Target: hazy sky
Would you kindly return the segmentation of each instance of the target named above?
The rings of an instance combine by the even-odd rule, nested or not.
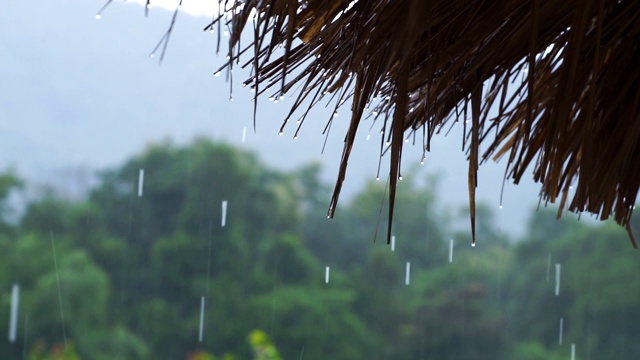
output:
[[[251,93],[240,85],[249,72],[235,72],[233,103],[229,101],[229,85],[223,76],[211,76],[224,59],[215,55],[216,34],[201,31],[209,21],[209,17],[196,17],[181,12],[162,66],[149,55],[169,24],[171,12],[154,5],[147,19],[140,4],[115,1],[96,18],[105,1],[66,0],[57,3],[40,0],[33,2],[5,2],[0,17],[0,97],[0,168],[13,166],[28,177],[48,177],[55,169],[81,167],[96,169],[116,166],[143,149],[148,142],[171,138],[176,143],[185,143],[200,134],[258,151],[262,159],[272,166],[288,169],[313,161],[321,161],[325,166],[324,179],[333,184],[342,149],[342,143],[349,113],[340,113],[332,128],[325,153],[320,154],[325,137],[321,133],[331,112],[326,109],[315,109],[308,118],[297,140],[293,140],[294,127],[286,127],[283,137],[277,134],[289,105],[288,98],[276,105],[264,99],[260,102],[257,131],[253,133]],[[507,184],[502,209],[498,207],[505,162],[484,164],[479,171],[478,199],[494,207],[500,227],[511,234],[520,234],[529,212],[537,203],[539,186],[527,180],[518,187]],[[440,136],[433,142],[433,152],[427,155],[426,171],[442,175],[439,194],[440,205],[453,209],[467,203],[467,163],[461,148],[461,128],[456,128],[448,137]],[[346,198],[367,181],[375,178],[378,159],[380,125],[375,125],[368,134],[369,122],[358,135],[345,186]],[[419,164],[422,152],[419,146],[408,146],[403,158],[404,169]],[[184,9],[192,13],[201,11],[191,6],[196,3],[213,4],[217,1],[198,2],[184,1]],[[178,1],[167,1],[173,9]],[[246,140],[241,142],[246,127]]]

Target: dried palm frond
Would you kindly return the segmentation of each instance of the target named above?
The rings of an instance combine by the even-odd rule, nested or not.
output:
[[[553,202],[560,200],[560,207],[576,212],[588,211],[606,219],[613,215],[616,221],[630,231],[629,223],[640,182],[640,116],[640,0],[529,0],[475,1],[415,0],[237,0],[220,2],[221,13],[205,30],[225,26],[230,31],[227,69],[237,65],[253,67],[252,77],[243,84],[253,88],[256,98],[268,90],[278,97],[293,91],[295,85],[301,86],[285,124],[298,110],[302,110],[301,123],[309,110],[325,97],[332,96],[338,108],[350,100],[351,120],[347,133],[337,181],[329,210],[330,218],[334,214],[356,133],[365,117],[371,114],[383,121],[382,131],[390,150],[390,208],[388,234],[390,239],[395,194],[405,133],[423,133],[424,152],[430,151],[431,138],[447,124],[461,120],[465,133],[463,144],[469,155],[468,175],[471,227],[475,243],[475,192],[478,165],[487,158],[508,158],[506,175],[517,184],[532,164],[534,179],[542,184],[542,200]],[[240,40],[250,34],[249,27],[254,37],[250,46],[242,47]],[[251,60],[245,64],[240,63],[243,54]],[[569,197],[570,185],[575,185],[575,193]]]

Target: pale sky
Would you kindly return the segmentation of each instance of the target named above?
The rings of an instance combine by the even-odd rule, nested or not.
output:
[[[182,10],[183,12],[193,16],[204,16],[211,17],[217,11],[218,5],[218,0],[183,0],[182,5]],[[152,9],[156,7],[173,11],[179,3],[179,0],[151,0]],[[128,0],[128,2],[144,5],[146,4],[146,0]]]

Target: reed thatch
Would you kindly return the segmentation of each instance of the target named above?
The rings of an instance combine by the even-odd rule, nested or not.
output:
[[[204,30],[230,31],[227,69],[240,65],[252,67],[252,77],[243,84],[255,90],[255,105],[260,94],[276,97],[295,92],[295,101],[284,126],[299,109],[301,123],[311,107],[330,96],[336,107],[345,106],[351,110],[350,126],[346,135],[341,164],[328,215],[334,214],[357,130],[368,115],[380,119],[383,135],[382,152],[390,151],[389,238],[404,138],[420,135],[426,154],[433,136],[457,122],[464,127],[463,147],[468,153],[468,175],[471,228],[475,242],[475,193],[478,166],[488,159],[508,158],[505,176],[517,184],[532,166],[534,179],[542,184],[541,200],[560,203],[560,209],[597,214],[602,220],[611,217],[627,229],[635,246],[629,223],[640,182],[640,125],[640,0],[527,0],[461,1],[433,0],[235,0],[220,1],[221,13]],[[248,47],[240,42],[250,37]]]

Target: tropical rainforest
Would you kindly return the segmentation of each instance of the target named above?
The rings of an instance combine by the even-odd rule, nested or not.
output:
[[[40,186],[37,191],[9,169],[0,174],[0,325],[2,358],[38,360],[61,359],[335,359],[513,359],[528,360],[569,359],[573,348],[576,359],[634,359],[640,354],[640,262],[625,233],[616,224],[581,221],[566,216],[556,221],[556,210],[544,207],[532,210],[529,224],[522,237],[514,238],[495,227],[493,210],[487,205],[477,207],[477,247],[471,247],[467,210],[449,208],[434,176],[423,178],[407,170],[398,185],[393,250],[386,240],[385,180],[373,181],[351,198],[343,199],[333,220],[326,217],[332,187],[321,180],[319,164],[288,171],[266,167],[254,153],[226,144],[198,138],[186,146],[163,142],[152,144],[120,166],[100,172],[84,197],[66,198],[54,187]],[[28,192],[24,205],[19,210],[11,199]],[[632,222],[638,234],[640,222]]]

